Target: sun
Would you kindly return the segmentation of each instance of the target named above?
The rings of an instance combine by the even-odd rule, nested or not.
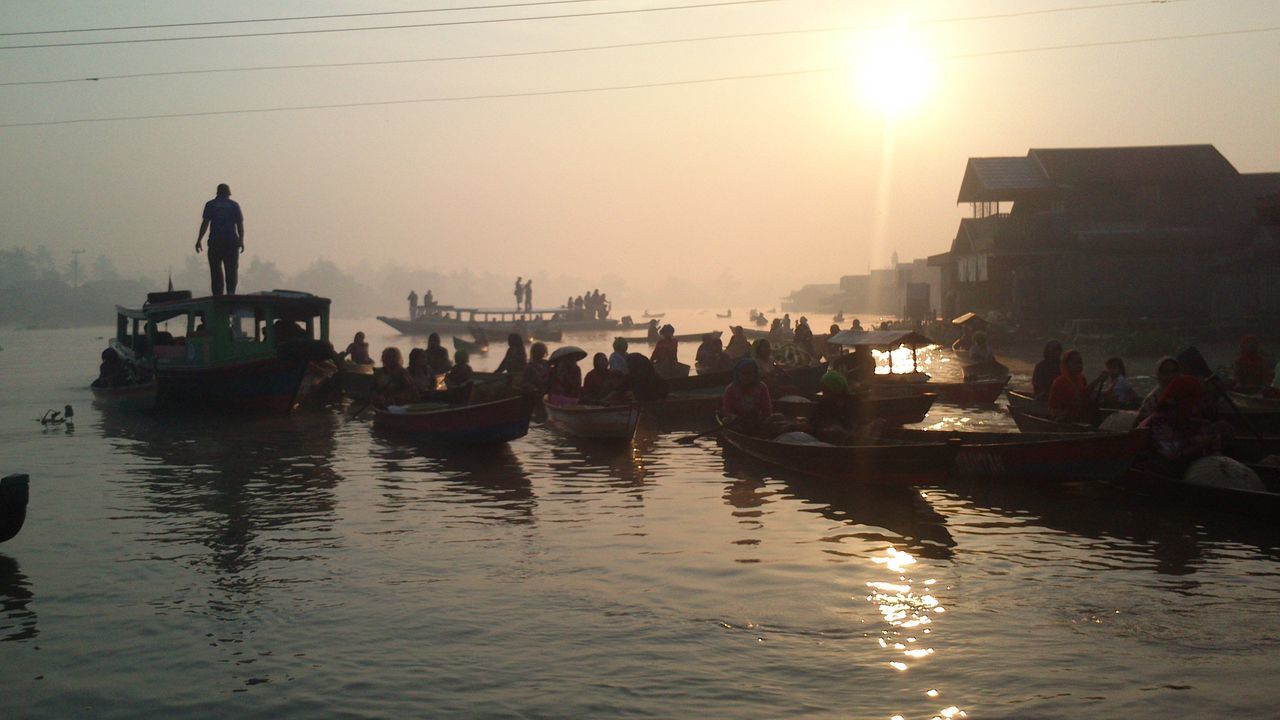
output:
[[[935,64],[932,54],[916,34],[901,25],[882,28],[864,37],[858,60],[858,82],[863,98],[867,104],[891,118],[901,117],[915,112],[927,101],[933,90],[935,79]]]

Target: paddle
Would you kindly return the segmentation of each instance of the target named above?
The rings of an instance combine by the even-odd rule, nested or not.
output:
[[[724,429],[734,427],[742,421],[741,417],[729,422],[720,424],[716,427],[710,430],[699,433],[678,438],[675,442],[678,444],[691,444],[697,439],[718,433]]]
[[[362,413],[368,408],[372,401],[371,399],[366,399],[355,406],[355,409],[348,414],[347,419],[348,420],[354,419]]]

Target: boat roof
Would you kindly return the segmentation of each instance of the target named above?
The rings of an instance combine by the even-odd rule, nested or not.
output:
[[[207,296],[192,298],[177,298],[170,300],[143,304],[142,308],[131,308],[117,305],[117,312],[127,317],[144,319],[151,315],[162,314],[176,314],[191,308],[213,304],[231,305],[240,304],[267,304],[302,308],[314,312],[320,312],[328,308],[331,303],[330,299],[299,291],[283,290],[274,290],[247,294]]]
[[[827,342],[838,345],[858,347],[878,348],[894,348],[902,345],[917,346],[934,345],[934,341],[918,332],[897,330],[856,332],[851,330],[844,330],[829,338]]]

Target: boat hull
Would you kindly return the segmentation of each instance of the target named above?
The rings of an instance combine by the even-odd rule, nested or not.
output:
[[[1136,468],[1123,476],[1120,484],[1131,489],[1192,504],[1199,508],[1207,508],[1247,516],[1273,524],[1280,520],[1280,493],[1264,491],[1199,485],[1185,482],[1179,479]]]
[[[374,428],[392,434],[411,436],[415,439],[433,443],[479,444],[497,444],[517,439],[527,434],[535,398],[528,396],[516,396],[507,399],[453,408],[436,404],[410,406],[410,412],[400,414],[379,410],[375,413]]]
[[[808,475],[837,481],[847,485],[899,485],[932,484],[944,479],[960,448],[959,443],[913,444],[850,446],[791,444],[747,436],[726,428],[721,434],[731,446],[757,459]]]
[[[159,368],[156,372],[156,407],[165,410],[208,410],[241,413],[285,414],[291,411],[308,362],[294,359],[270,358],[256,361],[201,368]]]
[[[105,405],[119,406],[143,410],[150,410],[156,406],[157,390],[156,381],[152,380],[144,383],[119,387],[102,387],[94,385],[90,386],[95,402]]]
[[[21,474],[4,477],[0,482],[0,543],[14,538],[22,528],[25,522],[29,493],[29,476]]]
[[[1147,442],[1146,432],[1137,430],[1126,433],[1094,433],[1038,434],[955,431],[891,430],[893,437],[920,442],[932,440],[955,440],[962,444],[952,469],[953,476],[969,479],[1014,478],[1046,482],[1062,482],[1080,480],[1116,480],[1127,472]]]
[[[609,406],[579,405],[576,399],[548,395],[543,401],[549,424],[560,432],[568,436],[582,439],[621,440],[629,441],[634,435],[642,412],[641,406],[636,404]]]
[[[437,317],[412,320],[382,316],[378,316],[378,319],[402,334],[409,335],[428,335],[432,333],[462,335],[470,334],[470,327],[479,327],[484,329],[486,333],[495,336],[502,336],[519,331],[514,322],[495,322],[463,321]],[[611,330],[618,326],[618,320],[597,320],[567,320],[549,321],[552,331],[573,332],[595,332]],[[526,322],[526,332],[530,323]]]

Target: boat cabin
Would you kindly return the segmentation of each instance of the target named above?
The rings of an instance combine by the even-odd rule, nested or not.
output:
[[[862,348],[872,352],[878,361],[882,360],[886,362],[887,369],[884,374],[877,368],[877,374],[922,376],[927,380],[928,376],[919,366],[918,349],[936,345],[934,341],[918,332],[897,330],[867,331],[844,330],[830,337],[828,343],[845,347]],[[897,369],[901,367],[905,369],[901,374]],[[905,353],[909,348],[909,356]]]
[[[111,344],[124,358],[159,366],[197,366],[248,361],[276,357],[279,346],[291,341],[328,341],[330,300],[302,292],[276,290],[245,295],[227,295],[192,298],[189,290],[148,294],[148,301],[140,308],[117,307],[117,334]]]

